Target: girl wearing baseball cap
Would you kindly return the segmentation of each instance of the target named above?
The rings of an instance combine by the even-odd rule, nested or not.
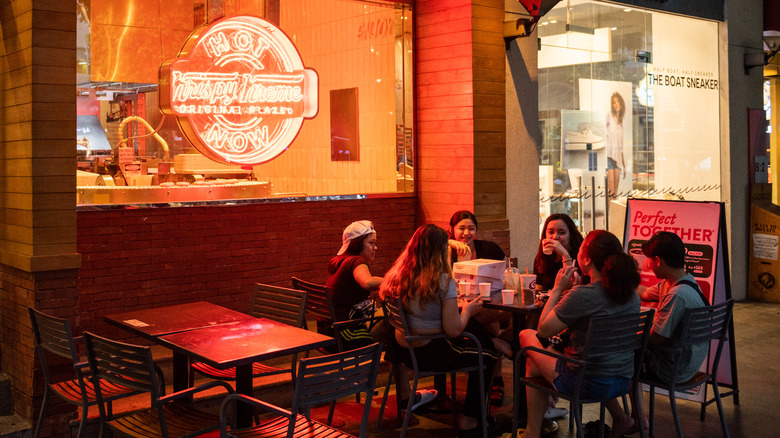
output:
[[[373,316],[374,307],[372,297],[383,282],[383,278],[371,275],[369,265],[375,258],[377,248],[375,231],[371,221],[361,220],[352,223],[344,229],[342,240],[342,246],[335,257],[329,262],[328,269],[329,275],[326,284],[331,295],[337,320],[341,321],[369,317]],[[377,342],[387,345],[394,342],[394,329],[383,320],[377,323],[370,332],[365,326],[341,329],[342,345],[347,350]],[[411,407],[412,411],[436,398],[437,390],[418,390],[414,395],[414,400]],[[408,371],[402,368],[398,377],[400,381],[407,382],[405,386],[408,388]],[[318,321],[318,331],[334,336],[332,328],[323,326]],[[409,394],[405,394],[402,406],[407,406]],[[387,360],[395,360],[391,356]],[[393,354],[387,349],[388,354]]]
[[[336,256],[330,260],[328,267],[329,276],[326,283],[331,296],[337,321],[342,321],[373,316],[374,308],[370,294],[378,289],[384,278],[372,275],[369,269],[369,264],[374,261],[377,249],[376,240],[376,234],[372,222],[367,220],[360,220],[352,223],[344,229],[342,240],[342,245]],[[357,327],[341,329],[342,343],[343,347],[348,350],[375,343],[366,327]],[[331,327],[318,324],[318,331],[333,336],[333,331]]]

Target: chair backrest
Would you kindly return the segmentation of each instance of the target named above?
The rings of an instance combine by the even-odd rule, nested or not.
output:
[[[307,292],[306,311],[308,315],[316,317],[329,323],[333,323],[335,314],[328,288],[326,286],[302,280],[296,277],[292,277],[292,284],[294,289],[305,291]]]
[[[299,363],[296,383],[291,412],[296,413],[303,409],[307,411],[311,406],[334,401],[347,396],[360,393],[366,393],[366,399],[361,426],[361,437],[367,436],[367,427],[371,404],[370,400],[373,395],[381,357],[382,345],[375,343],[368,346],[340,353],[303,359]],[[292,421],[290,425],[291,430],[296,422]]]
[[[653,321],[654,309],[649,310],[636,313],[598,317],[591,318],[586,341],[586,345],[582,358],[587,369],[589,362],[599,361],[600,358],[611,357],[617,354],[632,354],[636,372],[641,364]],[[615,362],[614,369],[599,368],[599,374],[614,375],[624,366]]]
[[[150,392],[152,399],[152,406],[156,406],[156,401],[165,393],[157,376],[150,347],[130,344],[104,338],[89,332],[84,332],[88,360],[95,380],[101,379],[142,392]],[[99,384],[95,384],[95,389],[99,402],[102,397]]]
[[[722,303],[704,307],[687,309],[682,323],[680,340],[676,354],[675,369],[681,353],[694,344],[709,342],[714,340],[718,341],[711,372],[716,375],[723,347],[728,336],[728,331],[733,312],[734,299],[730,299]]]
[[[74,364],[79,362],[78,353],[70,325],[68,320],[51,316],[32,308],[28,307],[28,313],[30,318],[36,345],[44,370],[47,370],[45,354],[43,354],[43,349],[57,355],[71,360]]]
[[[406,328],[404,319],[402,318],[401,309],[399,306],[400,299],[396,298],[390,298],[382,301],[381,303],[385,317],[388,322],[393,328],[398,329],[406,333]]]
[[[306,306],[308,293],[304,290],[300,290],[255,283],[251,307],[249,312],[252,316],[266,318],[289,325],[301,328],[306,328],[305,317]]]

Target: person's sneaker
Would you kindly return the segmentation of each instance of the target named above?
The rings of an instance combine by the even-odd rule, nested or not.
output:
[[[564,408],[548,407],[544,415],[544,418],[550,420],[560,418],[566,416],[568,413],[568,409]]]
[[[420,390],[415,393],[415,397],[411,407],[412,412],[416,410],[420,407],[432,401],[436,398],[437,394],[437,390]],[[404,413],[406,408],[403,408]],[[404,406],[405,404],[401,405]]]

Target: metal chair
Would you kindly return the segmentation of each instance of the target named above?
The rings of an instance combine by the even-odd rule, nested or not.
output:
[[[582,355],[579,359],[567,356],[532,346],[521,348],[515,358],[513,436],[518,429],[520,386],[523,385],[569,401],[572,415],[576,424],[578,438],[585,438],[581,414],[581,405],[587,403],[600,403],[600,419],[599,436],[603,436],[605,405],[606,399],[585,399],[580,396],[580,389],[588,374],[588,370],[592,363],[613,355],[631,353],[634,361],[634,377],[638,376],[652,325],[654,310],[652,309],[643,312],[621,315],[598,317],[591,318]],[[572,371],[576,378],[575,390],[571,394],[561,393],[543,377],[528,377],[519,375],[519,368],[525,359],[524,355],[527,351],[531,351],[553,357],[574,366]],[[626,392],[632,390],[639,394],[639,379],[633,378],[630,386]],[[599,374],[612,375],[621,367],[615,366],[613,370],[602,370]],[[641,412],[641,397],[637,397],[638,401],[637,409]],[[644,438],[644,429],[640,427],[640,436]]]
[[[32,308],[28,307],[28,311],[35,339],[36,348],[41,364],[45,385],[44,395],[40,413],[33,436],[39,438],[48,406],[49,396],[53,393],[70,403],[81,407],[82,411],[77,437],[82,437],[88,415],[89,407],[97,404],[97,400],[94,385],[89,376],[88,363],[80,360],[77,345],[83,341],[81,337],[73,337],[71,328],[68,320],[51,316]],[[76,378],[53,383],[46,356],[46,351],[69,360],[75,371]],[[112,414],[112,401],[138,393],[134,389],[102,381],[104,395],[103,399],[107,403],[108,415]]]
[[[487,418],[486,395],[484,391],[484,373],[483,352],[481,343],[475,336],[467,332],[463,332],[461,336],[469,339],[476,345],[478,352],[478,365],[445,371],[431,371],[421,370],[417,362],[414,344],[420,341],[426,341],[447,337],[447,334],[427,335],[411,335],[401,297],[394,300],[387,300],[382,303],[384,314],[390,324],[396,329],[402,331],[409,346],[413,376],[410,394],[415,394],[417,390],[419,379],[439,375],[451,374],[451,392],[453,396],[452,411],[454,423],[456,419],[456,404],[454,400],[456,392],[456,373],[478,371],[481,407],[481,418]],[[391,369],[381,403],[377,424],[377,428],[381,427],[381,422],[393,377],[398,378],[398,367],[402,365],[399,361],[391,364]],[[406,408],[400,436],[405,438],[414,397],[410,397]],[[483,436],[487,438],[487,421],[481,421]],[[399,400],[397,399],[398,412],[401,416],[402,408]]]
[[[305,291],[256,283],[254,287],[252,302],[249,314],[259,318],[266,318],[300,328],[306,328],[305,313],[307,295]],[[293,381],[295,381],[295,371],[298,354],[294,354],[289,367],[282,368],[268,365],[258,362],[252,364],[253,377],[260,377],[279,374],[290,373]],[[202,362],[191,363],[192,370],[214,379],[236,381],[236,369],[233,367],[221,370]],[[192,386],[194,378],[194,373],[190,373],[190,386]]]
[[[345,347],[342,341],[341,331],[351,327],[368,325],[369,330],[377,322],[384,318],[382,316],[345,320],[339,320],[336,314],[329,291],[327,286],[302,280],[296,277],[292,277],[292,284],[294,289],[306,291],[308,295],[306,306],[306,312],[309,317],[313,317],[332,327],[335,333],[338,351],[343,351]]]
[[[291,278],[293,288],[307,292],[306,314],[332,327],[334,331],[338,352],[344,351],[344,346],[342,340],[341,331],[347,328],[362,325],[369,324],[369,329],[379,318],[374,317],[341,321],[337,320],[335,309],[327,286],[302,280],[296,277]],[[335,407],[335,401],[331,406],[331,410],[328,419],[330,425]],[[321,349],[322,354],[330,354],[334,352],[329,349]],[[356,394],[356,402],[360,403],[360,393]]]
[[[165,395],[165,387],[160,378],[161,372],[153,361],[150,347],[128,344],[101,337],[85,331],[84,336],[87,349],[87,356],[94,378],[99,379],[95,389],[101,419],[100,436],[103,436],[105,425],[116,431],[131,437],[146,438],[190,437],[218,429],[219,425],[219,417],[213,414],[194,409],[189,402],[189,398],[196,393],[221,387],[230,395],[234,392],[231,386],[222,381],[211,381],[205,384],[183,390],[169,395]],[[103,395],[104,381],[134,389],[141,393],[149,393],[151,398],[150,408],[115,418],[108,418],[105,411]]]
[[[655,389],[660,388],[668,391],[671,409],[674,420],[676,433],[679,438],[683,437],[676,401],[675,391],[684,391],[702,385],[706,391],[706,384],[712,385],[714,397],[701,403],[700,421],[704,421],[706,408],[712,401],[716,403],[724,437],[728,438],[729,434],[721,400],[721,395],[718,385],[718,369],[723,347],[727,340],[730,323],[732,317],[734,300],[729,300],[720,304],[687,310],[682,323],[679,342],[673,346],[652,346],[652,350],[661,350],[673,355],[673,376],[677,376],[679,371],[680,359],[684,351],[689,350],[692,344],[717,342],[714,358],[707,367],[708,371],[699,371],[690,379],[684,382],[676,382],[676,377],[670,384],[641,375],[639,381],[650,386],[649,418],[650,422],[650,436],[653,436],[654,405]]]
[[[381,344],[375,343],[369,346],[331,355],[300,359],[292,406],[289,411],[266,402],[240,394],[229,395],[222,401],[220,420],[220,434],[221,438],[234,437],[238,438],[283,437],[299,437],[314,438],[318,437],[339,438],[353,436],[327,425],[309,418],[311,406],[335,401],[343,397],[364,392],[366,396],[361,422],[360,437],[366,437],[372,397],[379,367],[382,348]],[[236,402],[249,404],[276,415],[270,418],[265,418],[255,425],[245,429],[227,428],[230,404]]]

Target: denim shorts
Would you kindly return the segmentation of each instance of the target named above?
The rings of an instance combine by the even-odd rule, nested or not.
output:
[[[616,169],[621,170],[621,169],[618,165],[617,161],[615,159],[607,157],[607,169]]]
[[[602,400],[607,400],[627,393],[631,379],[622,377],[588,377],[586,376],[582,384],[580,396],[581,399]],[[570,370],[566,362],[558,360],[556,364],[556,371],[559,375],[554,379],[553,384],[558,391],[569,395],[573,394],[576,383],[576,377]]]

